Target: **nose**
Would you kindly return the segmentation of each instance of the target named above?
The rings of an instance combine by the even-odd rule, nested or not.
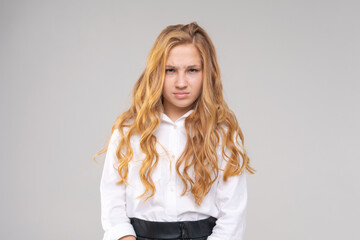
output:
[[[179,75],[178,73],[176,81],[175,83],[176,87],[181,88],[182,88],[186,87],[188,83],[187,82],[186,76],[185,73],[181,72],[179,72]]]

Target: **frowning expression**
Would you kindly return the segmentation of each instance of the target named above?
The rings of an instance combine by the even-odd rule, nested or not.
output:
[[[170,50],[166,63],[166,70],[163,91],[163,97],[164,112],[168,115],[181,115],[185,113],[193,107],[193,104],[200,95],[202,86],[203,74],[201,56],[197,48],[192,44],[185,44],[176,46]]]

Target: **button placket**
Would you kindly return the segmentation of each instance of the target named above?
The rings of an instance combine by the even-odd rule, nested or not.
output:
[[[167,187],[167,213],[171,218],[176,219],[176,212],[177,214],[176,205],[176,196],[175,179],[176,175],[175,164],[175,151],[177,134],[176,131],[176,125],[173,125],[172,128],[169,133],[170,140],[169,145],[170,143],[170,163],[171,165],[170,180]]]

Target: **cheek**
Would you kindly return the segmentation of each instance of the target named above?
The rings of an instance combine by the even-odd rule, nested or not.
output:
[[[162,91],[163,94],[168,94],[171,89],[170,86],[171,85],[170,82],[165,80],[164,83]]]
[[[202,75],[200,76],[199,77],[196,82],[196,87],[199,93],[201,91],[203,83],[203,80]]]

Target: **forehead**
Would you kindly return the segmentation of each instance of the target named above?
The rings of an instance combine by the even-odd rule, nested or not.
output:
[[[172,48],[169,53],[166,63],[166,64],[173,65],[192,65],[201,64],[201,56],[197,48],[192,44],[182,44],[184,45],[179,45]]]

